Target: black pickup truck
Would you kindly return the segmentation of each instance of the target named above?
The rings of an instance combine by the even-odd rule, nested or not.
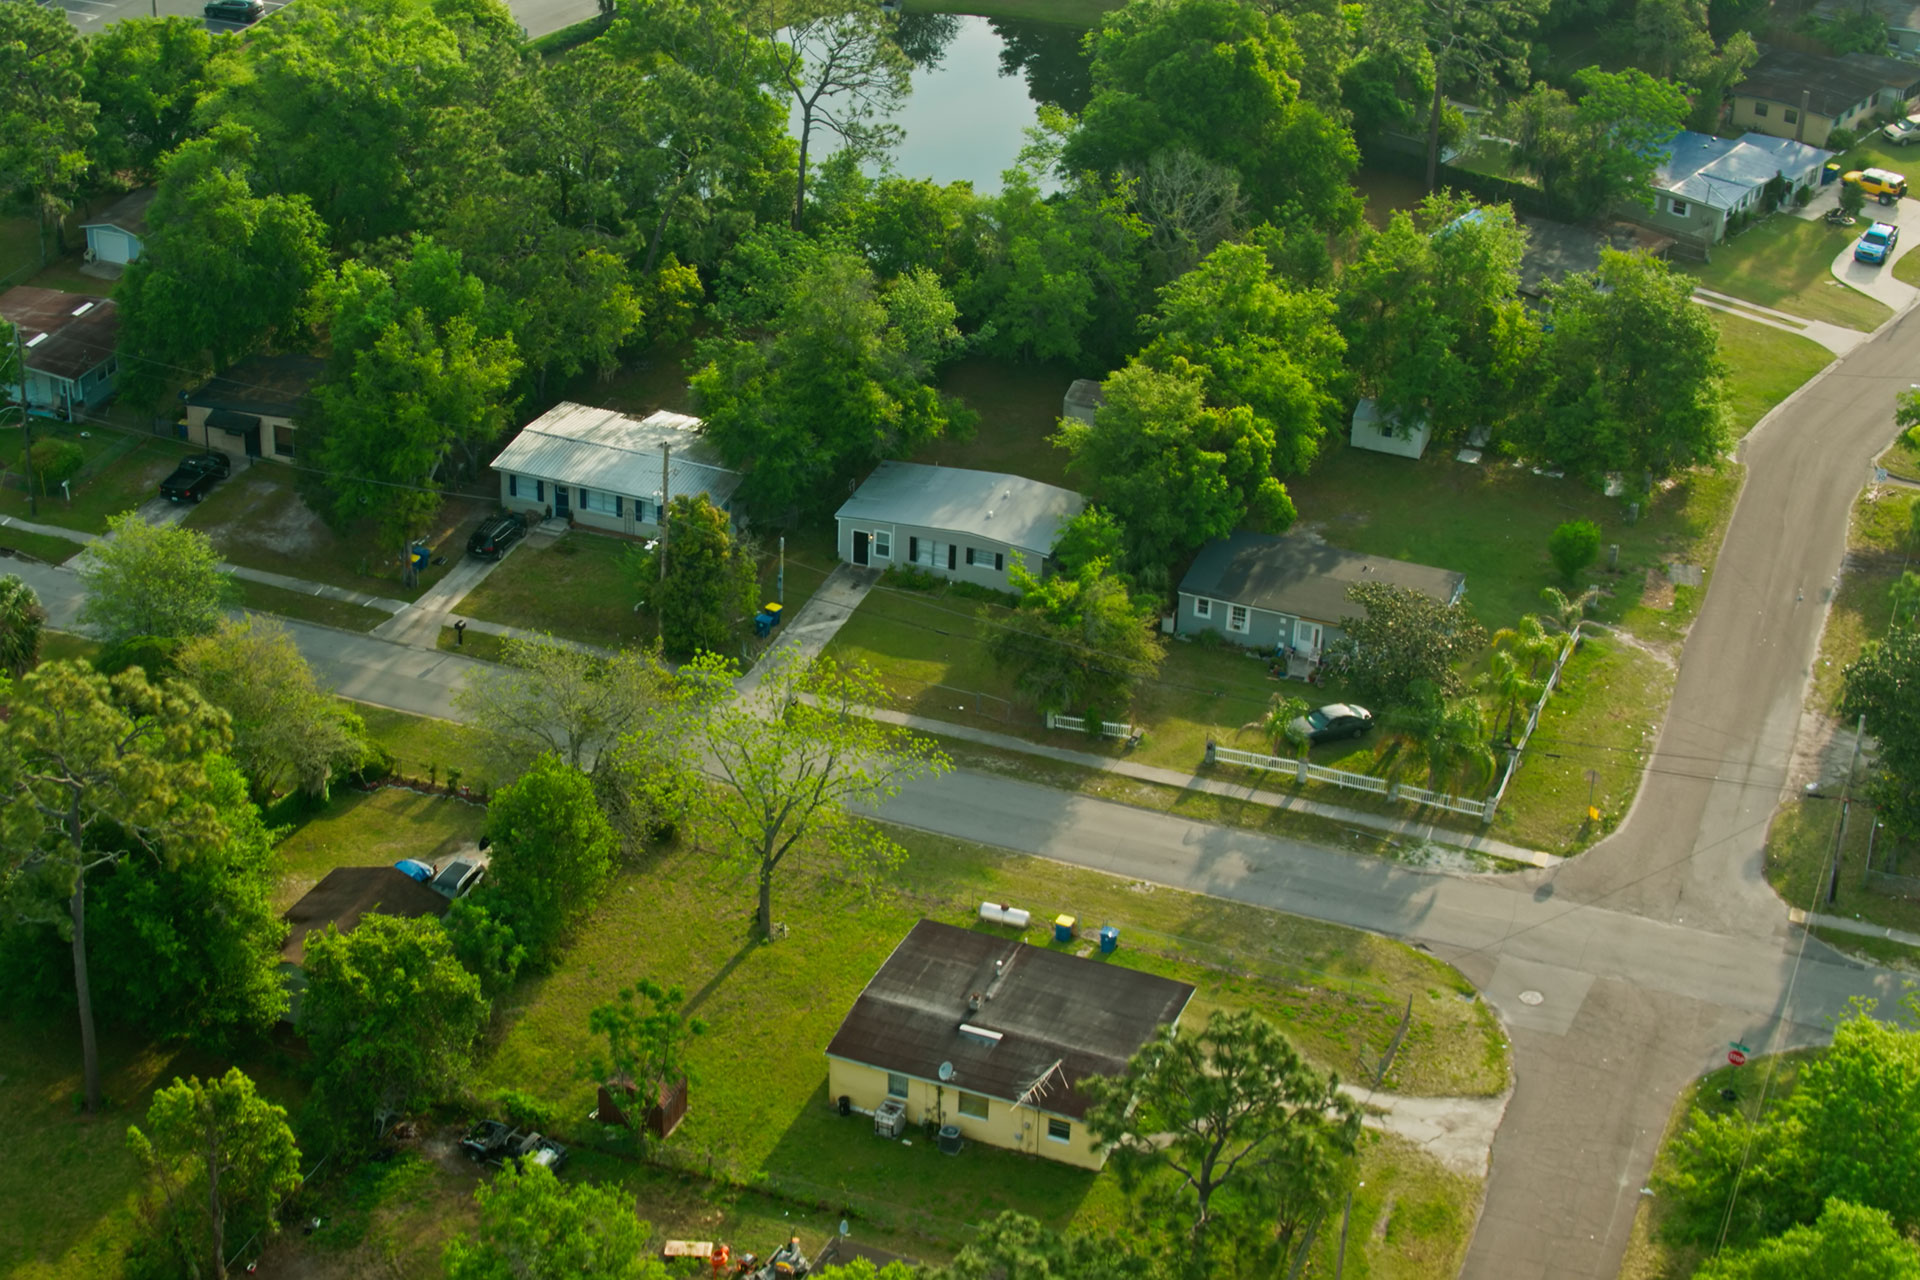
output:
[[[218,481],[231,475],[231,459],[225,453],[211,451],[184,459],[175,470],[161,482],[160,494],[174,502],[200,502]]]

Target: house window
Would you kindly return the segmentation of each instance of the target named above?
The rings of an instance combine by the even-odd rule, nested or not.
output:
[[[1795,124],[1798,120],[1798,115],[1797,110],[1789,108],[1783,111],[1783,122],[1787,124]]]
[[[578,494],[579,500],[578,505],[580,510],[612,514],[618,514],[616,507],[616,500],[613,495],[604,492],[581,489]]]
[[[984,1120],[988,1118],[988,1099],[980,1095],[959,1091],[958,1096],[958,1110],[961,1115]]]
[[[891,536],[890,531],[876,530],[872,532],[871,543],[871,554],[878,558],[891,558]]]
[[[284,458],[292,458],[296,456],[295,439],[295,432],[292,427],[282,424],[276,424],[273,429],[274,436],[273,440],[275,453]]]
[[[1670,211],[1673,215],[1683,217],[1688,215],[1688,204],[1684,201],[1676,199],[1670,199],[1669,204]]]
[[[1048,1117],[1047,1137],[1051,1140],[1062,1143],[1071,1141],[1072,1126],[1069,1121],[1054,1117]]]
[[[908,1094],[908,1077],[901,1073],[889,1072],[887,1076],[887,1096],[895,1098],[906,1098]]]
[[[1211,618],[1212,603],[1211,598],[1195,597],[1193,601],[1193,613],[1196,618],[1207,619]]]
[[[1763,102],[1756,102],[1753,107],[1753,112],[1756,118],[1765,118],[1769,113],[1769,105]]]
[[[1234,604],[1230,606],[1227,628],[1229,632],[1244,633],[1249,630],[1249,612],[1247,606]]]
[[[966,550],[965,559],[965,563],[970,567],[975,566],[978,553],[975,548],[969,546]]]

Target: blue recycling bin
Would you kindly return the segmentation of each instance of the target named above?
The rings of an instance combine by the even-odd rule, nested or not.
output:
[[[1056,917],[1053,928],[1054,941],[1058,943],[1070,943],[1074,941],[1077,918],[1070,915],[1063,914]]]
[[[755,616],[755,636],[763,637],[767,636],[775,623],[775,616],[761,610]]]
[[[1821,186],[1829,185],[1840,178],[1843,170],[1840,162],[1830,162],[1823,166],[1821,177]]]
[[[1119,939],[1119,932],[1117,928],[1112,926],[1103,926],[1099,933],[1099,948],[1102,954],[1111,954],[1117,950]]]
[[[424,544],[415,544],[411,549],[411,556],[413,568],[417,571],[423,571],[428,565],[431,553],[429,547]]]

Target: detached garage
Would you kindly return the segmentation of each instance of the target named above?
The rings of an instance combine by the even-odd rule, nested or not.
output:
[[[132,193],[105,210],[97,221],[82,225],[87,239],[87,261],[122,266],[138,259],[142,253],[147,232],[147,212],[156,195],[156,189],[149,188]]]

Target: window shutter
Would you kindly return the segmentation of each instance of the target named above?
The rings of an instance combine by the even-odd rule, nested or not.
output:
[[[620,495],[615,495],[614,500],[614,513],[616,517],[624,517],[624,498]]]
[[[544,481],[540,480],[536,480],[536,501],[545,502]]]
[[[910,563],[918,564],[918,555],[919,539],[915,536],[910,536],[909,541],[909,554],[908,559]]]
[[[999,552],[994,552],[994,567],[996,571],[1004,571],[1004,554]]]
[[[947,568],[951,571],[957,567],[957,546],[953,544],[949,544],[947,548]]]
[[[510,473],[508,476],[508,488],[509,496],[518,496],[518,478],[517,474]]]

